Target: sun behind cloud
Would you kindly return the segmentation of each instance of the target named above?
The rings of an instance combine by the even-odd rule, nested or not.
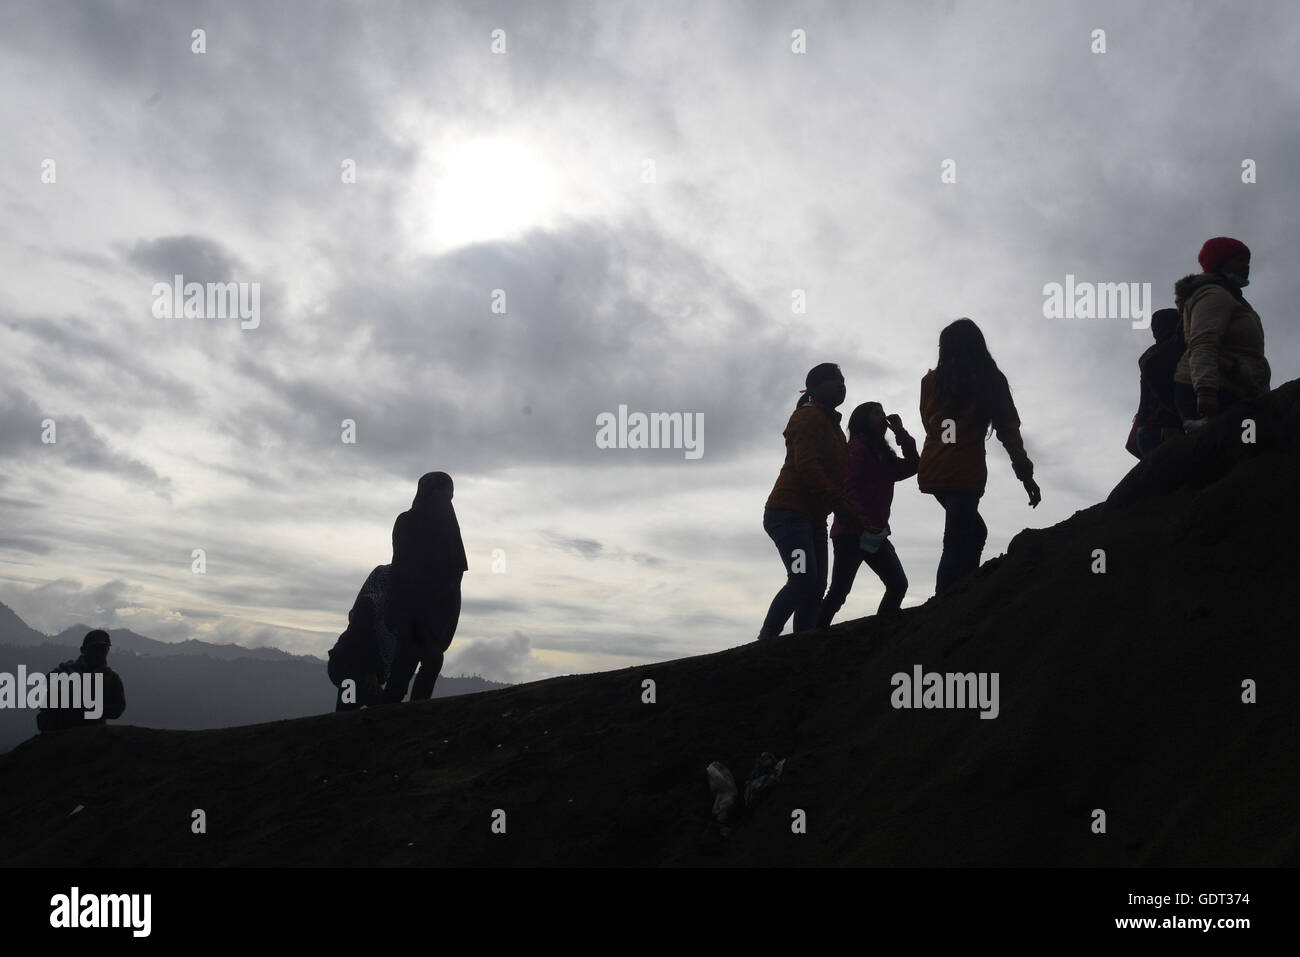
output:
[[[539,150],[525,139],[504,135],[449,139],[441,147],[430,149],[421,159],[412,180],[406,216],[410,242],[421,252],[438,253],[480,242],[517,238],[529,229],[555,226],[564,216],[567,184]]]

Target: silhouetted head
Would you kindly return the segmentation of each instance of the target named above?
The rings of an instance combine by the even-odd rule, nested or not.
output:
[[[939,339],[939,353],[935,371],[935,384],[940,400],[951,407],[954,413],[973,403],[979,408],[985,421],[989,421],[1005,390],[1005,381],[987,347],[982,331],[971,319],[963,317],[951,323],[942,330]]]
[[[81,653],[91,665],[101,665],[105,663],[111,646],[111,639],[106,631],[96,629],[87,633],[83,640],[81,647]]]
[[[886,416],[880,403],[872,401],[861,404],[854,409],[849,419],[848,428],[850,440],[857,438],[862,438],[870,442],[878,442],[883,440],[887,426]]]
[[[1240,280],[1248,280],[1251,254],[1249,248],[1241,241],[1227,237],[1216,237],[1206,241],[1198,256],[1198,262],[1204,272],[1220,274],[1237,281],[1239,285],[1246,285]]]
[[[450,500],[453,496],[454,488],[452,478],[446,472],[432,472],[424,474],[419,481],[416,495],[413,501],[413,508],[426,502],[430,502],[442,499]]]
[[[846,395],[844,378],[837,364],[831,363],[821,363],[809,371],[806,377],[805,395],[820,405],[827,408],[835,408],[843,402]]]
[[[1151,319],[1151,327],[1154,339],[1160,341],[1176,333],[1181,325],[1181,316],[1179,310],[1175,308],[1164,308],[1153,312]]]

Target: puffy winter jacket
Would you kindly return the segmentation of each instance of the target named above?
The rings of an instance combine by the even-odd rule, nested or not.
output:
[[[1175,381],[1192,385],[1198,394],[1216,394],[1221,390],[1230,392],[1242,399],[1251,399],[1270,390],[1271,370],[1264,353],[1264,333],[1260,317],[1242,295],[1239,287],[1226,277],[1211,273],[1189,277],[1176,284],[1176,297],[1181,298],[1186,350],[1175,371]]]

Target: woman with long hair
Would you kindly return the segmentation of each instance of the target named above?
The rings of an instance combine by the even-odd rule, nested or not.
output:
[[[778,636],[793,613],[795,632],[815,627],[827,579],[827,517],[834,511],[857,516],[857,509],[844,495],[847,448],[837,409],[846,396],[843,374],[834,363],[821,363],[808,372],[804,391],[785,429],[786,458],[764,510],[763,527],[776,546],[787,573],[787,581],[773,599],[758,636],[759,640]]]
[[[906,432],[898,415],[886,415],[880,402],[867,402],[856,407],[849,419],[848,457],[846,475],[846,494],[857,506],[862,518],[860,523],[850,515],[837,513],[830,532],[834,558],[830,586],[820,608],[819,627],[827,627],[846,600],[861,565],[865,563],[878,576],[886,589],[877,609],[877,615],[889,614],[899,609],[909,583],[889,537],[889,519],[895,484],[917,474],[919,457],[915,440]],[[899,458],[886,439],[886,431],[892,431],[904,455]]]
[[[1020,422],[1007,380],[992,358],[979,327],[967,317],[947,325],[940,334],[938,363],[921,380],[920,410],[926,436],[918,467],[918,488],[935,496],[945,511],[943,550],[936,577],[936,594],[942,593],[956,581],[978,567],[988,531],[977,509],[987,481],[985,438],[991,427],[1008,451],[1015,474],[1028,492],[1030,507],[1038,506],[1042,493],[1033,478],[1033,464],[1027,456],[1020,433]]]

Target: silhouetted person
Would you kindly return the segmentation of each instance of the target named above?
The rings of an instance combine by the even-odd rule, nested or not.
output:
[[[445,472],[430,472],[421,477],[411,509],[398,516],[393,529],[393,560],[390,572],[388,623],[397,640],[396,652],[384,692],[384,701],[401,702],[418,664],[419,671],[411,688],[411,700],[430,699],[447,650],[457,627],[461,604],[461,579],[468,567],[460,530],[452,504],[453,481]]]
[[[1270,391],[1271,370],[1264,353],[1264,333],[1260,318],[1241,292],[1249,282],[1250,250],[1243,242],[1225,236],[1207,240],[1197,257],[1203,273],[1182,279],[1176,286],[1176,295],[1183,300],[1181,308],[1186,349],[1175,373],[1177,406],[1185,423],[1201,421],[1240,401],[1252,399]]]
[[[1178,413],[1174,390],[1174,374],[1184,351],[1181,316],[1177,307],[1158,310],[1152,315],[1151,328],[1155,343],[1144,351],[1138,360],[1140,376],[1140,400],[1130,441],[1126,448],[1138,458],[1145,458],[1165,440],[1182,432],[1182,416]]]
[[[977,509],[987,482],[985,439],[990,425],[1008,451],[1015,474],[1027,490],[1031,508],[1041,502],[1041,491],[1032,476],[1033,466],[1024,449],[1018,416],[1006,377],[999,370],[977,325],[967,317],[950,324],[940,332],[938,364],[922,378],[920,409],[926,436],[918,467],[918,485],[922,492],[933,494],[945,510],[943,551],[936,575],[936,595],[979,566],[988,531]]]
[[[387,588],[391,565],[381,565],[373,569],[360,591],[349,613],[349,624],[329,653],[328,672],[331,680],[339,689],[336,701],[336,711],[353,710],[382,701],[382,687],[395,656],[397,640],[386,625]],[[350,680],[354,683],[350,694],[343,682]]]
[[[91,717],[91,708],[77,709],[68,707],[52,708],[52,699],[37,714],[38,730],[45,732],[105,723],[106,719],[118,719],[125,710],[124,686],[119,675],[107,665],[107,658],[111,645],[110,637],[106,631],[96,629],[87,633],[83,640],[78,658],[60,663],[51,675],[47,693],[52,695],[55,674],[102,674],[101,698],[97,703],[101,712],[97,717]],[[84,697],[80,703],[88,705]]]
[[[842,415],[835,410],[845,399],[845,382],[837,364],[823,363],[808,371],[804,392],[785,428],[786,458],[765,507],[763,527],[776,546],[787,573],[787,581],[771,603],[757,639],[778,636],[793,613],[795,632],[814,627],[827,580],[827,518],[831,512],[843,511],[857,518],[857,510],[844,493],[847,456],[846,440],[839,424]]]
[[[849,420],[849,440],[847,450],[846,495],[856,506],[861,517],[837,511],[830,533],[834,556],[833,570],[829,588],[821,604],[818,625],[827,628],[848,597],[861,563],[865,563],[881,580],[886,589],[877,609],[877,615],[898,611],[909,584],[895,549],[887,537],[890,533],[889,519],[895,483],[917,474],[919,458],[915,440],[906,432],[898,415],[886,416],[879,402],[867,402],[855,408]],[[886,438],[887,429],[892,431],[903,453],[901,458],[890,448]]]

